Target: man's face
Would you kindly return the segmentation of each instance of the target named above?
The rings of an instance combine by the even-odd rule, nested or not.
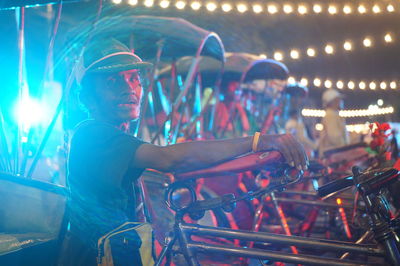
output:
[[[96,114],[102,118],[116,123],[127,122],[139,118],[141,100],[143,91],[138,70],[129,70],[116,73],[105,74],[97,77],[95,83],[95,91],[96,89],[95,102]]]

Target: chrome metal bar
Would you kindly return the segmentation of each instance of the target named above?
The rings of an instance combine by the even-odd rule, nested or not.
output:
[[[334,203],[325,202],[321,201],[317,201],[298,199],[291,199],[279,197],[279,199],[277,196],[276,200],[279,202],[282,202],[293,203],[309,205],[321,207],[330,208],[338,208],[340,207],[348,209],[352,209],[354,207],[351,205],[347,204],[343,204],[339,206],[338,204]]]
[[[363,253],[378,256],[384,255],[384,251],[372,245],[363,245],[340,241],[329,240],[310,238],[295,236],[290,236],[260,232],[254,232],[242,230],[236,230],[225,228],[219,228],[204,226],[193,224],[182,224],[181,229],[195,235],[203,235],[228,238],[231,239],[238,239],[246,241],[263,242],[279,244],[290,246],[294,245],[298,247],[315,248],[317,247],[322,250],[332,250],[334,249],[338,251]]]
[[[243,248],[231,246],[223,246],[207,244],[193,243],[189,243],[187,248],[203,253],[208,253],[223,254],[227,256],[231,256],[246,257],[254,258],[262,260],[270,260],[280,262],[292,263],[296,264],[315,265],[333,265],[344,266],[365,265],[365,264],[349,261],[306,255],[299,255],[274,251],[270,251],[252,248]]]

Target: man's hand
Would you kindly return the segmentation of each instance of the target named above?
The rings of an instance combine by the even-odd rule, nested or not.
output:
[[[303,147],[292,135],[288,134],[283,134],[281,135],[264,135],[260,136],[259,142],[257,148],[258,151],[276,150],[282,153],[287,162],[292,166],[300,170],[306,170],[308,163],[308,159]]]

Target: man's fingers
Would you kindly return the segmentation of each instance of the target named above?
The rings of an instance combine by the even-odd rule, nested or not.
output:
[[[285,140],[280,141],[282,142],[278,142],[279,148],[279,150],[283,155],[286,161],[293,167],[295,167],[295,162],[293,157],[290,151],[290,149],[286,143]]]
[[[297,169],[302,170],[306,170],[307,166],[307,157],[303,147],[292,135],[285,135],[286,138],[285,143],[289,148],[290,154],[291,152],[291,156],[294,161],[294,165]]]

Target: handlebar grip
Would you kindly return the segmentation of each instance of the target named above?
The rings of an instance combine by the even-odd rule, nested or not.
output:
[[[348,176],[348,177],[341,179],[336,180],[320,187],[318,188],[317,193],[319,197],[325,197],[331,194],[351,186],[354,184],[353,181],[353,176]]]

